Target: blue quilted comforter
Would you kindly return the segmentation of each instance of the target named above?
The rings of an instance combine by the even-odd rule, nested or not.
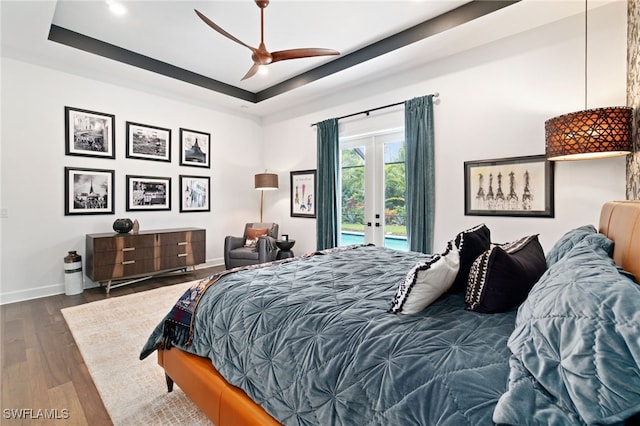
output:
[[[513,330],[516,312],[488,315],[466,311],[462,294],[446,295],[417,315],[398,316],[387,312],[396,289],[409,269],[429,256],[369,246],[278,264],[265,268],[245,270],[224,276],[205,292],[195,312],[192,344],[182,349],[211,359],[218,371],[232,384],[242,389],[276,419],[288,425],[493,425],[492,416],[498,399],[507,390],[510,352],[506,343]],[[159,324],[142,351],[143,357],[151,353],[161,341],[164,324]]]

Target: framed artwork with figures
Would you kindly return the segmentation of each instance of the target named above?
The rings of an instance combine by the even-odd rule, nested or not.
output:
[[[78,156],[97,157],[111,159],[115,159],[115,140],[114,136],[115,120],[115,114],[110,114],[65,106],[65,154]]]
[[[171,177],[155,177],[126,175],[126,211],[138,210],[142,211],[163,210],[171,210]]]
[[[464,171],[465,215],[489,216],[554,217],[554,183],[553,162],[547,161],[544,155],[538,155],[489,160],[470,161],[464,162]]]
[[[171,162],[171,129],[126,121],[126,157],[146,160]]]
[[[305,170],[303,171],[296,171],[290,172],[291,204],[291,217],[316,218],[316,170]]]

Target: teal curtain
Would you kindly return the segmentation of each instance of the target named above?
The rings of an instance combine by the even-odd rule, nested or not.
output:
[[[316,226],[317,230],[317,249],[321,250],[338,246],[337,199],[339,148],[339,141],[338,120],[334,118],[323,121],[317,124],[317,194],[316,198],[317,214]]]
[[[405,132],[406,154],[405,160],[407,227],[409,250],[425,253],[432,253],[435,206],[434,130],[433,123],[433,94],[405,101]]]

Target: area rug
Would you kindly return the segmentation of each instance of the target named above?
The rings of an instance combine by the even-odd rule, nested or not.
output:
[[[69,327],[87,367],[114,425],[212,425],[201,410],[175,385],[172,393],[167,392],[163,369],[159,366],[155,354],[139,361],[140,351],[154,328],[164,317],[178,299],[193,282],[188,282],[124,296],[116,297],[67,308],[61,311]]]

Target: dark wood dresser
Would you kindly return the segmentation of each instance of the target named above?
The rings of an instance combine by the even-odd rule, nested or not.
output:
[[[100,234],[86,234],[86,275],[92,280],[106,286],[106,292],[115,287],[139,281],[161,273],[182,270],[186,271],[188,267],[193,267],[206,261],[206,230],[199,228],[177,228],[169,229],[142,231],[137,234],[100,233]],[[125,282],[113,283],[114,280],[122,280],[132,278]]]

